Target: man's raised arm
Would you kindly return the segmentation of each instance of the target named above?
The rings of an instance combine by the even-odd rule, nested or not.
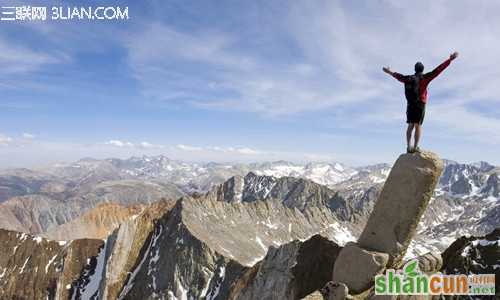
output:
[[[425,75],[429,81],[433,80],[435,78],[450,65],[451,61],[452,61],[458,57],[458,52],[455,52],[451,54],[449,58],[442,63],[433,70]]]
[[[399,81],[404,83],[406,80],[406,76],[405,76],[401,74],[396,72],[392,72],[389,67],[384,67],[383,70],[386,73],[390,75]]]

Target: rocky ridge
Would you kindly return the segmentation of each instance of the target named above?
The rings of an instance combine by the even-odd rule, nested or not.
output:
[[[68,222],[50,229],[41,235],[49,239],[56,240],[63,240],[89,238],[98,239],[106,239],[112,231],[118,227],[122,223],[133,217],[138,215],[145,207],[144,205],[135,205],[126,207],[118,204],[110,203],[102,203],[80,216]]]
[[[102,293],[103,299],[112,299],[120,295],[125,299],[131,299],[145,293],[151,297],[174,296],[178,298],[187,297],[201,298],[211,295],[209,299],[226,299],[236,279],[265,256],[270,246],[278,247],[297,239],[304,240],[319,232],[324,236],[334,239],[338,232],[340,226],[329,210],[313,209],[304,212],[288,208],[277,202],[260,201],[249,203],[229,203],[208,198],[200,199],[182,199],[166,214],[155,220],[145,218],[142,214],[135,219],[124,224],[107,240],[109,259],[106,265],[106,283]]]

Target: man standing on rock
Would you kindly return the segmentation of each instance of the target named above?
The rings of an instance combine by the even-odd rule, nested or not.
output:
[[[407,145],[407,153],[420,152],[418,145],[421,134],[421,126],[423,122],[425,113],[425,108],[427,100],[427,85],[445,69],[449,66],[451,62],[458,57],[458,53],[454,51],[447,60],[430,72],[423,74],[424,66],[420,61],[415,64],[415,75],[403,75],[397,72],[393,72],[387,67],[382,68],[384,72],[392,76],[405,85],[405,94],[407,101],[407,121],[408,125],[406,133]],[[413,129],[415,129],[414,140],[414,147],[411,147],[411,140]]]

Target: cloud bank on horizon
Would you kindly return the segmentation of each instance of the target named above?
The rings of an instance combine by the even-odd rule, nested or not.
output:
[[[444,157],[462,161],[485,160],[499,165],[500,135],[500,68],[500,19],[495,15],[500,9],[500,3],[491,1],[420,1],[409,6],[401,1],[381,1],[299,1],[253,1],[245,3],[230,1],[150,1],[142,4],[128,2],[130,19],[121,21],[89,21],[1,22],[0,43],[0,167],[23,166],[90,156],[97,158],[161,153],[186,160],[245,161],[284,159],[300,161],[311,160],[335,160],[356,165],[377,162],[391,162],[404,148],[403,136],[405,101],[401,84],[381,72],[383,65],[402,73],[411,73],[415,62],[421,60],[429,71],[456,50],[461,56],[431,84],[422,145]],[[78,1],[59,3],[53,5],[79,6],[88,4]]]

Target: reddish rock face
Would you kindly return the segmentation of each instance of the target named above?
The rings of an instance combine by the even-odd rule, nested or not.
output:
[[[43,235],[44,236],[50,239],[59,240],[80,239],[84,238],[105,239],[115,229],[122,223],[129,219],[133,216],[139,214],[145,207],[145,205],[124,206],[113,203],[104,203],[97,206],[79,217],[45,232]]]

